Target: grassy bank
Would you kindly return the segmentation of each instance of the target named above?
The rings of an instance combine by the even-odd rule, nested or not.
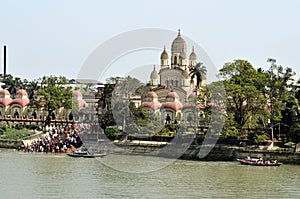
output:
[[[30,135],[34,134],[34,132],[22,126],[15,126],[1,125],[0,128],[0,139],[11,140],[20,140]]]

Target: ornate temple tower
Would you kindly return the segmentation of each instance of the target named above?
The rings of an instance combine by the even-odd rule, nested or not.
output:
[[[166,49],[164,45],[164,50],[161,54],[161,58],[160,56],[161,60],[161,66],[162,70],[164,68],[169,68],[169,64],[168,63],[169,57],[167,51],[166,53]]]
[[[153,88],[157,87],[158,85],[158,73],[155,68],[155,65],[152,72],[151,71],[150,80],[150,87]]]
[[[196,66],[197,62],[197,56],[195,52],[194,51],[194,46],[192,50],[192,51],[189,57],[189,66]]]
[[[187,46],[185,40],[181,37],[180,30],[179,28],[178,33],[177,37],[174,40],[171,47],[171,68],[180,68],[184,70],[185,68],[182,64],[186,65],[186,56]]]

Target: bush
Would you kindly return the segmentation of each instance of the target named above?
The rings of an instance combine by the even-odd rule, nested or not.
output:
[[[18,130],[20,129],[11,128],[7,128],[7,130],[6,131],[1,133],[0,136],[1,139],[18,140],[22,139],[28,136],[34,134],[30,132],[29,133],[26,129]]]
[[[6,125],[5,125],[1,125],[0,128],[0,132],[2,135],[5,131],[6,133],[7,127]]]
[[[256,146],[257,146],[262,142],[269,139],[268,135],[264,134],[260,135],[255,135],[254,142]]]
[[[24,125],[0,125],[0,137],[1,139],[18,140],[22,139],[30,135],[34,134],[34,132],[29,132],[28,129],[25,128]]]
[[[42,129],[42,127],[37,125],[31,124],[30,125],[26,125],[25,128],[29,130],[36,130],[41,131]]]
[[[111,140],[115,140],[118,139],[120,132],[118,128],[116,127],[110,127],[106,128],[104,132],[107,137]]]

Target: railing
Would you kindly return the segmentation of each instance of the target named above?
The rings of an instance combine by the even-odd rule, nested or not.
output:
[[[4,123],[11,124],[9,123],[18,124],[42,124],[40,125],[45,124],[45,120],[43,119],[26,118],[22,118],[6,117],[0,117],[0,123]],[[56,120],[51,120],[51,124],[63,124],[74,123],[74,120],[67,120],[63,119],[59,120],[55,119]]]

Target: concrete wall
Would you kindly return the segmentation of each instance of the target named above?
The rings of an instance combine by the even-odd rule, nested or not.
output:
[[[238,158],[254,157],[258,157],[258,158],[262,157],[264,159],[277,160],[280,162],[287,164],[300,164],[300,153],[298,152],[275,151],[268,151],[252,150],[241,147],[237,148],[238,147],[230,147],[222,145],[216,145],[210,152],[206,157],[200,159],[198,156],[200,148],[200,146],[191,146],[181,157],[181,159],[194,160],[217,161],[232,161],[237,159]]]
[[[16,140],[8,140],[0,139],[0,148],[12,148],[16,149],[22,145],[23,144],[22,140],[14,141]]]

